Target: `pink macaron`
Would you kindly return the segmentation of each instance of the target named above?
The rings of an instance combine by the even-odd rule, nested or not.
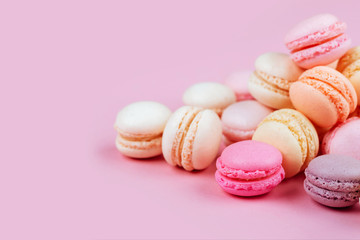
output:
[[[234,92],[236,96],[236,101],[241,101],[254,99],[250,93],[248,89],[248,81],[252,72],[253,71],[239,71],[241,72],[236,72],[232,74],[225,80],[224,84],[231,88]]]
[[[285,43],[287,47],[291,52],[291,57],[298,66],[308,69],[316,66],[329,64],[344,55],[351,46],[351,41],[345,33],[346,27],[346,23],[342,22],[336,17],[330,14],[321,14],[312,17],[301,22],[289,31],[285,38]]]
[[[244,140],[250,140],[252,137],[258,124],[268,115],[274,110],[271,109],[254,100],[248,100],[235,103],[226,108],[223,113],[221,118],[222,122],[223,135],[226,137],[226,142],[231,143]]]
[[[348,119],[344,122],[336,126],[325,135],[322,144],[322,154],[338,154],[350,156],[360,160],[360,118],[356,117]]]
[[[284,178],[285,173],[281,165],[282,161],[282,155],[278,149],[268,144],[251,140],[234,143],[226,148],[216,162],[217,170],[214,177],[222,189],[231,194],[242,196],[254,196],[264,194],[269,192],[281,182]]]

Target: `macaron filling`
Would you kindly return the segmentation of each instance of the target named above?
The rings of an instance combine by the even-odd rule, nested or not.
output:
[[[227,189],[236,190],[253,191],[257,191],[268,192],[278,185],[284,178],[285,172],[284,174],[284,170],[281,166],[272,174],[262,178],[260,178],[249,180],[238,178],[236,178],[228,177],[222,174],[219,170],[215,172],[215,177],[217,181],[223,188]]]
[[[343,180],[336,180],[336,181],[318,176],[313,174],[308,171],[305,172],[305,173],[307,181],[312,184],[320,188],[322,188],[330,191],[345,192],[359,192],[360,188],[360,179],[358,180],[351,180],[353,181],[347,180],[349,181]]]
[[[161,136],[153,139],[149,139],[141,140],[140,139],[134,140],[135,139],[130,140],[126,138],[124,138],[119,135],[118,135],[116,139],[116,144],[123,147],[124,148],[142,150],[144,150],[152,148],[161,148],[161,144],[162,138]]]
[[[286,43],[287,48],[291,50],[292,51],[298,51],[300,50],[314,45],[314,43],[319,43],[328,41],[333,38],[345,32],[346,28],[346,23],[338,21],[333,24],[332,24],[327,27],[320,30],[301,37],[295,40],[289,41],[291,42]]]
[[[196,107],[192,108],[185,114],[180,122],[178,129],[175,136],[173,146],[171,152],[171,159],[173,162],[173,164],[182,167],[182,156],[184,141],[187,134],[190,126],[192,122],[196,116],[201,110],[200,108],[194,108]]]
[[[310,194],[312,194],[326,200],[330,200],[342,202],[344,203],[344,206],[351,205],[355,202],[359,202],[360,192],[358,191],[352,191],[348,192],[342,191],[334,191],[319,187],[313,184],[307,179],[305,179],[304,183],[304,187],[306,191]]]
[[[219,157],[216,163],[217,170],[224,176],[231,178],[241,179],[244,180],[254,180],[268,177],[274,174],[279,171],[282,167],[279,165],[275,167],[270,169],[264,170],[247,171],[242,169],[238,169],[232,168],[224,164],[221,158],[222,157]]]
[[[234,128],[229,127],[223,123],[222,126],[223,133],[226,138],[230,141],[236,142],[237,141],[242,140],[246,140],[251,139],[251,138],[255,131],[255,129],[251,130],[242,130]]]
[[[181,145],[182,146],[181,151],[181,159],[180,161],[183,168],[188,171],[192,171],[194,168],[192,162],[193,145],[195,140],[195,138],[199,124],[200,119],[202,118],[202,113],[204,112],[200,111],[195,117],[191,123],[189,127],[185,137]]]
[[[254,77],[251,77],[249,81],[254,84],[257,85],[261,86],[266,89],[272,92],[278,93],[285,96],[289,96],[289,91],[287,90],[282,89],[276,85],[271,83],[271,82],[266,81],[266,79],[264,78],[255,71],[254,74],[253,72]]]

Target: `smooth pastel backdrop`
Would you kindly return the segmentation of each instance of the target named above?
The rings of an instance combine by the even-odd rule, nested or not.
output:
[[[243,238],[264,239],[268,238],[277,239],[358,239],[360,235],[360,206],[341,210],[326,208],[312,201],[305,193],[302,186],[303,174],[285,181],[270,194],[255,198],[240,198],[229,195],[222,191],[214,179],[215,165],[204,171],[191,173],[167,165],[162,157],[145,160],[136,160],[123,157],[115,148],[114,141],[116,136],[113,125],[118,110],[131,102],[141,100],[155,100],[166,104],[173,110],[182,105],[181,99],[183,91],[191,84],[202,81],[223,81],[228,74],[241,69],[252,69],[255,58],[266,51],[286,51],[283,41],[286,32],[299,21],[318,13],[331,12],[348,23],[348,32],[355,44],[360,44],[359,17],[360,1],[307,1],[157,1],[15,1],[0,2],[0,77],[1,81],[0,104],[1,114],[0,137],[1,142],[0,159],[0,239],[237,239]]]

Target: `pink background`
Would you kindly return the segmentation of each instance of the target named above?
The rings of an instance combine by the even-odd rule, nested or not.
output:
[[[360,44],[359,17],[360,1],[283,1],[59,1],[55,4],[48,1],[0,2],[0,67],[1,91],[0,96],[1,116],[0,137],[1,141],[0,160],[0,239],[144,239],[233,239],[237,238],[274,239],[334,238],[343,239],[360,238],[360,206],[341,210],[327,208],[313,202],[305,193],[302,186],[303,174],[284,182],[271,193],[261,197],[249,198],[234,197],[222,191],[214,180],[214,164],[204,171],[192,173],[168,166],[161,157],[143,161],[125,158],[115,149],[114,142],[116,134],[113,125],[118,110],[131,102],[139,100],[155,100],[166,104],[173,110],[181,106],[182,93],[191,84],[202,81],[222,81],[235,70],[251,69],[257,56],[268,51],[286,51],[282,41],[288,29],[301,20],[318,13],[331,12],[348,23],[348,32],[355,44]]]

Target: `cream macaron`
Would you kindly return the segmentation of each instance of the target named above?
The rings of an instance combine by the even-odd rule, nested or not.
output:
[[[214,82],[201,82],[203,83],[198,83],[191,86],[186,90],[183,96],[183,102],[185,105],[198,107],[212,110],[216,112],[220,116],[225,108],[236,101],[236,97],[234,91],[229,87],[223,84],[218,83]]]
[[[161,145],[162,133],[171,114],[171,112],[165,105],[152,101],[139,101],[126,106],[118,113],[114,127],[117,131],[116,146],[121,153],[127,156],[135,158],[147,158],[156,156],[162,154]]]
[[[164,130],[162,141],[162,149],[165,160],[171,165],[181,167],[188,171],[205,169],[215,160],[220,146],[222,135],[222,130],[220,118],[218,116],[214,111],[190,106],[183,106],[173,113],[169,119]]]
[[[285,172],[285,177],[290,178],[306,168],[311,160],[317,156],[319,148],[319,139],[316,130],[313,125],[304,115],[297,111],[292,109],[282,109],[274,112],[267,116],[259,125],[254,134],[252,139],[270,144],[279,149],[283,156],[283,165]]]
[[[263,104],[274,109],[289,108],[293,107],[289,97],[289,88],[292,83],[298,80],[298,77],[302,74],[303,70],[292,61],[289,55],[283,53],[269,52],[258,57],[255,63],[255,70],[250,77],[248,84],[249,90],[254,98]]]

